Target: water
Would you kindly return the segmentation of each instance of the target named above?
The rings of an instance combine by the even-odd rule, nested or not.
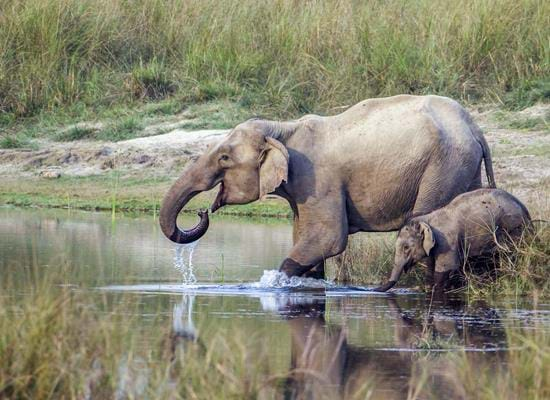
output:
[[[183,285],[191,285],[196,283],[197,279],[194,273],[193,260],[193,256],[194,250],[198,243],[198,241],[192,243],[183,245],[176,245],[175,248],[174,267],[179,271],[182,276],[182,281]]]
[[[375,382],[375,398],[405,398],[409,381],[421,365],[431,373],[429,383],[435,391],[453,397],[453,367],[443,359],[425,355],[465,350],[477,365],[506,366],[507,336],[520,329],[550,330],[550,303],[542,301],[535,308],[529,299],[504,298],[489,302],[466,302],[460,298],[450,298],[444,302],[432,303],[422,294],[403,289],[392,295],[369,292],[369,287],[341,287],[333,283],[299,278],[289,279],[275,270],[291,247],[291,225],[286,221],[259,221],[214,217],[209,231],[199,242],[189,246],[176,247],[163,237],[154,219],[150,216],[122,217],[113,222],[108,214],[53,210],[27,210],[3,208],[0,213],[0,278],[13,280],[11,296],[25,296],[28,279],[53,270],[60,279],[55,283],[90,293],[90,299],[108,297],[110,301],[101,301],[100,311],[132,314],[138,319],[141,329],[158,331],[159,321],[178,337],[207,347],[217,331],[249,341],[253,349],[256,338],[262,338],[264,344],[256,351],[268,353],[273,373],[284,375],[292,368],[313,371],[309,374],[293,374],[286,384],[289,397],[316,398],[319,393],[340,397],[368,378]],[[137,397],[149,378],[140,366],[120,360],[120,397],[133,392]],[[197,221],[194,216],[181,218],[180,225],[189,226]]]

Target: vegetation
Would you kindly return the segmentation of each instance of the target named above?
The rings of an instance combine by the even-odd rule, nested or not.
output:
[[[173,98],[180,110],[187,105],[215,99],[236,100],[242,107],[273,116],[288,117],[310,112],[335,113],[338,108],[368,97],[407,93],[436,93],[470,101],[482,99],[500,102],[511,108],[522,108],[550,97],[549,66],[550,4],[539,0],[472,0],[452,3],[442,0],[342,2],[335,1],[297,2],[284,0],[264,3],[254,1],[176,0],[142,0],[135,2],[120,0],[3,0],[0,5],[0,126],[10,126],[23,119],[52,112],[83,117],[122,106],[126,108],[165,98]]]
[[[196,321],[201,334],[198,339],[177,335],[165,321],[166,305],[155,310],[147,310],[147,317],[139,319],[141,303],[127,294],[116,295],[112,298],[84,290],[72,290],[67,286],[56,286],[62,277],[54,273],[41,274],[31,268],[27,271],[26,288],[18,294],[9,278],[0,281],[0,288],[5,295],[0,297],[0,398],[35,399],[60,398],[159,398],[277,398],[283,395],[288,378],[317,372],[304,370],[292,370],[287,347],[281,350],[280,357],[270,357],[269,335],[247,335],[240,322],[230,326],[210,326],[208,321]],[[412,359],[408,398],[441,398],[440,389],[457,398],[495,399],[546,398],[550,395],[550,337],[544,328],[511,326],[507,323],[507,352],[494,355],[503,359],[495,365],[491,357],[477,357],[482,353],[460,350],[460,339],[425,339],[415,346],[423,350],[417,353],[403,352],[402,361]],[[347,398],[367,398],[372,389],[372,371],[365,369],[367,373],[358,393],[347,393]],[[443,382],[443,388],[432,382]],[[277,345],[286,345],[282,339]]]
[[[45,399],[120,398],[150,398],[154,399],[177,398],[255,398],[260,390],[264,390],[270,371],[266,358],[255,352],[256,348],[248,348],[242,345],[244,338],[238,336],[224,337],[223,332],[216,333],[205,349],[198,344],[175,336],[162,323],[147,333],[140,327],[135,319],[113,310],[102,314],[90,295],[73,293],[66,289],[54,290],[47,285],[42,284],[31,288],[25,298],[0,297],[0,385],[0,399]],[[249,338],[246,343],[259,342],[260,338]],[[254,357],[246,356],[254,350]]]
[[[416,376],[411,382],[410,399],[423,398],[436,399],[442,397],[442,390],[446,397],[487,400],[502,399],[508,400],[523,399],[545,399],[550,395],[550,334],[542,329],[522,328],[508,325],[506,331],[508,349],[506,354],[496,354],[494,358],[501,357],[507,361],[496,363],[485,362],[474,354],[464,351],[450,352],[443,356],[428,353],[420,358],[416,368]],[[428,384],[434,377],[429,374],[428,366],[434,364],[438,366],[434,375],[446,378],[446,388],[437,388]]]

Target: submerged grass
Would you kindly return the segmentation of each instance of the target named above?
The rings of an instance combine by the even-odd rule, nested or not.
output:
[[[123,0],[4,0],[0,4],[0,125],[44,112],[69,108],[83,115],[96,108],[103,109],[119,105],[129,106],[173,96],[181,105],[228,98],[236,100],[245,108],[258,107],[268,110],[268,114],[284,117],[311,112],[331,113],[337,107],[354,103],[365,98],[403,93],[437,93],[469,101],[481,98],[499,101],[510,107],[520,108],[548,98],[549,46],[548,2],[537,0],[471,0],[451,3],[441,0],[343,2],[337,1],[298,2],[287,0],[264,3],[254,1],[176,0],[142,0],[130,3]]]

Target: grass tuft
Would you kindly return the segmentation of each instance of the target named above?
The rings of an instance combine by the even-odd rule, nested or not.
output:
[[[164,65],[155,59],[146,65],[140,62],[138,66],[133,69],[128,84],[129,88],[131,92],[136,99],[143,99],[158,100],[163,99],[176,91],[176,86],[169,77],[169,73]]]
[[[30,140],[26,136],[22,134],[17,135],[13,135],[7,136],[0,138],[0,148],[5,149],[14,149],[21,148],[32,147]]]
[[[118,141],[131,139],[139,136],[140,132],[144,127],[143,121],[137,116],[131,115],[118,120],[113,121],[110,125],[98,132],[95,137],[99,140],[110,141]]]

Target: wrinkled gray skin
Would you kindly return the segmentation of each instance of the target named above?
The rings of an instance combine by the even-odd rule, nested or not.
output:
[[[348,235],[360,231],[380,232],[399,229],[411,215],[425,214],[446,204],[459,194],[481,187],[481,164],[484,159],[489,183],[494,186],[491,158],[487,144],[480,130],[465,110],[455,101],[444,97],[403,95],[389,98],[364,100],[339,115],[327,117],[311,115],[289,122],[250,120],[235,127],[228,136],[186,167],[183,173],[166,194],[160,210],[160,224],[165,236],[178,243],[189,243],[201,237],[207,229],[180,230],[176,223],[177,216],[188,201],[197,194],[219,185],[219,192],[211,208],[212,212],[227,204],[245,204],[257,200],[270,192],[287,199],[294,213],[293,249],[280,267],[288,276],[311,276],[320,278],[324,276],[324,259],[342,253],[346,246]],[[205,227],[208,214],[202,214],[200,226]]]
[[[429,288],[434,284],[438,290],[442,291],[450,272],[459,269],[468,258],[490,255],[508,240],[517,240],[522,234],[525,228],[531,225],[531,220],[527,209],[519,200],[507,192],[499,189],[480,189],[472,192],[461,194],[446,206],[428,214],[411,219],[399,232],[396,243],[394,267],[388,282],[375,290],[386,291],[395,285],[403,271],[407,272],[415,263],[420,262],[427,267],[426,283]]]

